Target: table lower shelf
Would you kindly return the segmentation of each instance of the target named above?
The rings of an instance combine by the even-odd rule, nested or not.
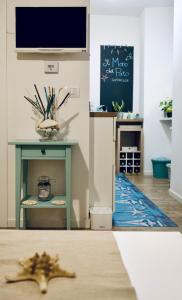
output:
[[[29,195],[22,199],[20,203],[20,208],[31,208],[29,209],[36,208],[67,208],[66,196],[64,195],[59,195],[53,196],[47,201],[41,201],[39,200],[37,195]],[[35,204],[29,205],[22,203],[26,200],[34,200],[38,202]],[[64,204],[54,204],[51,202],[55,201],[59,201],[57,200],[61,200],[65,202]]]

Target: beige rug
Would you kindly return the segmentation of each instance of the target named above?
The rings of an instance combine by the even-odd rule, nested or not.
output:
[[[10,300],[14,299],[19,300],[37,300],[41,299],[48,300],[111,300],[136,300],[135,292],[130,282],[126,271],[121,260],[119,252],[114,238],[111,232],[77,231],[54,231],[4,230],[0,230],[0,300]],[[60,258],[60,265],[65,269],[76,272],[77,277],[75,279],[65,278],[56,278],[50,281],[47,294],[40,294],[38,285],[32,281],[7,284],[4,279],[4,275],[8,275],[16,273],[19,269],[17,262],[18,258],[25,258],[31,256],[36,252],[42,253],[44,250],[53,255],[58,254]]]

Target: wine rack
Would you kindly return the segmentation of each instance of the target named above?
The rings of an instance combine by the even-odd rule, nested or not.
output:
[[[143,120],[141,119],[139,120],[133,120],[131,121],[127,120],[119,121],[117,124],[117,163],[117,172],[119,173],[134,174],[141,174],[143,171]]]
[[[141,173],[141,153],[140,151],[134,152],[126,152],[120,151],[120,164],[119,170],[121,173],[136,174]]]

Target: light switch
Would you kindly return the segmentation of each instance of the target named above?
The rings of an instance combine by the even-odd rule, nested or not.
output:
[[[80,96],[80,89],[77,87],[69,87],[68,90],[70,93],[70,97],[73,98],[79,98]]]
[[[44,72],[47,73],[59,73],[59,62],[53,61],[45,61],[44,64]]]

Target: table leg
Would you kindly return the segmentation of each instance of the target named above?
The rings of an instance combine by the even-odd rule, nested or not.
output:
[[[16,180],[15,178],[16,182],[16,228],[19,229],[20,229],[20,210],[21,192],[21,148],[20,146],[16,146],[16,174],[15,172]]]
[[[23,198],[26,198],[27,194],[27,190],[28,174],[28,160],[23,160]],[[27,219],[27,210],[25,207],[23,210],[23,229],[26,229]]]
[[[66,209],[67,225],[67,230],[70,230],[71,228],[71,206],[72,208],[71,201],[71,146],[67,146],[66,149],[66,159],[65,163],[66,181],[66,201],[67,205]]]

